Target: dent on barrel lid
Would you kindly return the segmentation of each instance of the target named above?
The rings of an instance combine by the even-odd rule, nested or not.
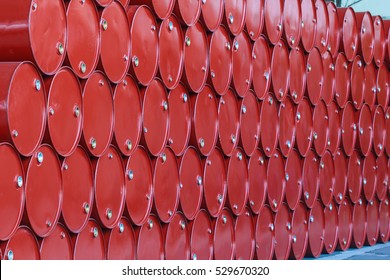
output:
[[[9,240],[5,243],[2,243],[6,246],[2,247],[3,253],[2,259],[7,260],[40,260],[40,255],[37,238],[31,230],[31,229],[25,226],[20,226]]]
[[[269,90],[271,82],[271,60],[270,51],[267,40],[264,36],[260,36],[255,42],[253,46],[252,59],[253,77],[255,77],[253,80],[253,88],[258,99],[263,100],[267,94]]]
[[[301,40],[301,27],[302,17],[301,8],[301,4],[299,0],[289,0],[284,2],[284,8],[283,15],[284,33],[288,44],[291,48],[295,48],[300,44]]]

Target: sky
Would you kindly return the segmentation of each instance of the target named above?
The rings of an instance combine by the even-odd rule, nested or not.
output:
[[[357,11],[370,11],[372,15],[381,15],[382,17],[386,17],[390,20],[390,0],[364,0],[359,3],[354,5],[353,6],[354,10]],[[349,0],[349,3],[352,3],[357,0]],[[344,3],[348,1],[344,0]]]

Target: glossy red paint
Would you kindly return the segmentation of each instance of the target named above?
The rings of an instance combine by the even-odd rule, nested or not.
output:
[[[267,183],[268,185],[267,176],[267,166],[268,162],[266,158],[260,149],[256,149],[254,153],[250,158],[248,164],[248,198],[251,209],[254,214],[259,214],[265,203],[267,196]]]
[[[270,92],[267,98],[262,102],[260,116],[260,129],[261,145],[266,156],[271,157],[274,153],[277,147],[279,131],[278,108],[277,100]]]
[[[290,79],[290,67],[288,47],[282,39],[274,46],[272,55],[271,64],[272,85],[273,91],[278,101],[283,101],[286,97],[289,89]]]
[[[165,260],[188,260],[190,257],[190,240],[189,231],[188,227],[187,222],[184,216],[181,212],[177,212],[173,217],[170,223],[164,225],[165,239],[164,250],[165,248]]]
[[[301,1],[297,0],[288,0],[284,2],[283,20],[284,30],[284,36],[290,48],[297,48],[301,41],[301,26],[302,20],[301,5]]]
[[[263,31],[264,23],[264,0],[246,0],[246,6],[247,4],[246,13],[246,29],[251,39],[251,40],[256,41],[261,35]]]
[[[246,16],[247,5],[246,0],[225,0],[225,20],[230,31],[232,35],[236,36],[241,33],[244,28],[245,24]]]
[[[201,13],[202,1],[196,0],[176,0],[175,2],[175,7],[173,12],[176,14],[185,25],[190,26],[194,25],[198,20],[200,16]]]
[[[306,60],[304,52],[301,48],[298,47],[291,50],[289,55],[290,67],[290,94],[294,103],[297,104],[302,100],[305,94],[306,88]]]
[[[340,38],[341,34],[339,21],[337,13],[337,8],[334,2],[329,2],[328,1],[327,6],[329,21],[329,35],[327,49],[332,55],[335,59],[337,55],[339,50],[340,42]]]
[[[364,69],[363,62],[360,56],[358,55],[357,55],[354,60],[352,65],[351,76],[351,96],[353,105],[355,109],[360,110],[362,108],[364,100]]]
[[[386,120],[386,148],[386,155],[390,156],[390,107],[386,112],[385,118]]]
[[[153,214],[148,217],[146,222],[138,229],[136,231],[136,251],[138,260],[164,260],[164,242],[162,230],[161,225],[157,217]]]
[[[252,55],[252,48],[250,40],[246,32],[242,32],[238,35],[237,35],[233,41],[232,51],[233,55],[232,66],[233,64],[233,74],[232,81],[235,89],[237,93],[240,97],[245,97],[251,87],[252,81]]]
[[[331,129],[329,130],[328,141],[327,146],[328,144],[328,150],[331,152],[332,156],[336,154],[340,144],[341,140],[341,113],[335,101],[332,101],[328,106],[329,126]]]
[[[335,173],[335,182],[333,194],[334,199],[337,204],[338,204],[342,203],[346,195],[347,187],[347,179],[348,171],[347,158],[345,154],[340,148],[334,156],[333,161],[334,159]]]
[[[74,249],[73,254],[73,260],[105,260],[106,258],[105,249],[104,238],[102,230],[95,220],[90,219],[85,228],[81,232],[74,236],[72,236],[72,244]]]
[[[363,164],[363,192],[365,197],[367,201],[372,201],[375,197],[377,181],[377,180],[376,158],[373,152],[371,152],[365,158]]]
[[[141,5],[145,4],[152,9],[159,19],[163,20],[169,17],[173,11],[175,4],[175,0],[131,0],[131,5]]]
[[[194,220],[189,222],[190,232],[190,238],[191,260],[209,260],[213,259],[213,234],[211,221],[209,216],[206,210],[203,209],[199,211]]]
[[[283,0],[265,0],[264,7],[265,32],[264,33],[268,37],[271,44],[276,45],[280,39],[283,33]]]
[[[351,102],[347,102],[342,112],[341,127],[341,131],[342,143],[343,149],[346,155],[349,156],[351,155],[354,149],[356,143],[357,133],[358,127],[356,123],[355,116],[356,115],[355,110]]]
[[[333,201],[333,194],[335,183],[335,167],[332,154],[327,150],[322,157],[320,161],[319,178],[319,194],[322,202],[325,206],[329,206]]]
[[[225,207],[214,222],[214,237],[213,241],[214,247],[214,260],[232,260],[235,255],[235,249],[234,220],[232,215],[230,211]]]
[[[136,254],[135,239],[135,235],[130,221],[123,217],[114,228],[110,230],[106,230],[104,233],[105,238],[106,254],[107,260],[135,260]]]
[[[375,110],[376,99],[377,89],[377,78],[376,69],[373,63],[372,63],[365,66],[365,77],[364,81],[365,85],[364,90],[364,99],[366,104],[370,107],[371,111]]]
[[[359,113],[358,126],[359,129],[357,143],[357,147],[359,147],[360,152],[365,156],[367,156],[371,150],[373,141],[373,121],[370,109],[368,105],[364,104]]]
[[[32,231],[28,227],[24,226],[20,226],[15,232],[11,238],[7,241],[2,243],[1,246],[3,253],[2,260],[40,260],[40,256],[39,245],[37,239]]]
[[[366,244],[371,246],[375,245],[378,241],[379,233],[379,204],[376,198],[372,198],[374,199],[372,201],[368,201],[366,209],[367,213],[367,235]]]
[[[302,175],[302,189],[303,199],[306,204],[310,209],[314,207],[318,198],[319,194],[319,160],[316,155],[314,151],[310,150],[309,151],[303,162]]]
[[[346,105],[350,97],[351,79],[350,81],[351,71],[351,65],[348,61],[344,53],[339,53],[336,60],[335,69],[335,98],[339,107],[343,109]]]
[[[286,191],[286,196],[285,198],[288,205],[291,210],[295,210],[299,205],[302,194],[302,163],[301,158],[297,150],[293,149],[289,155],[286,159],[285,164]]]
[[[296,209],[292,213],[291,224],[292,228],[291,233],[291,237],[292,241],[290,257],[297,260],[303,259],[306,253],[308,242],[308,219],[306,207],[303,202],[298,203]]]
[[[360,12],[356,14],[358,31],[360,31],[359,36],[359,52],[362,56],[366,64],[370,64],[372,61],[374,53],[374,30],[373,19],[370,12]]]
[[[274,221],[275,231],[275,252],[274,257],[278,260],[283,260],[288,259],[290,253],[292,241],[291,232],[292,232],[291,217],[287,204],[283,203],[278,211],[275,215]]]
[[[384,152],[386,140],[386,124],[385,113],[382,106],[378,105],[376,108],[375,112],[372,112],[373,116],[373,148],[377,156],[381,156]]]
[[[308,243],[308,250],[307,254],[315,257],[319,257],[323,250],[324,246],[324,232],[325,226],[324,209],[320,201],[318,199],[309,213],[308,222],[308,236],[309,234]]]
[[[322,92],[324,79],[322,59],[320,51],[315,47],[310,51],[307,57],[306,71],[307,81],[307,90],[308,96],[312,105],[316,106],[319,102],[322,95]]]
[[[235,230],[235,260],[252,260],[254,256],[255,250],[255,234],[254,229],[253,218],[249,208],[246,206],[244,213],[236,218],[234,232]]]
[[[296,110],[295,123],[296,121],[296,141],[298,150],[300,154],[305,158],[309,152],[311,146],[313,141],[313,115],[311,106],[308,99],[304,98],[299,104]]]
[[[323,82],[321,98],[324,102],[328,105],[332,102],[334,97],[335,75],[335,66],[333,60],[332,54],[328,51],[327,51],[322,55],[323,73]]]
[[[73,248],[71,238],[69,233],[66,227],[58,223],[52,233],[48,236],[42,239],[40,243],[40,252],[41,260],[73,260]]]
[[[254,42],[253,46],[252,59],[253,77],[255,77],[253,80],[253,88],[255,92],[258,99],[263,100],[266,96],[269,90],[271,82],[271,60],[270,51],[266,37],[261,36]]]
[[[352,206],[348,199],[344,199],[342,203],[339,205],[338,210],[338,248],[342,250],[343,251],[348,250],[350,246],[352,241],[352,232],[353,228],[352,219]]]
[[[363,159],[360,154],[356,149],[349,158],[348,161],[348,168],[347,183],[349,198],[350,198],[352,203],[356,204],[359,200],[361,198],[362,186],[362,176],[363,168],[362,170],[363,163]]]
[[[381,67],[383,64],[385,59],[386,51],[386,35],[387,31],[385,31],[385,26],[381,16],[379,15],[374,18],[373,20],[374,30],[374,61],[377,67]]]
[[[379,235],[380,241],[384,243],[388,242],[390,235],[390,217],[389,219],[390,213],[389,201],[390,200],[386,199],[382,201],[381,200],[379,207],[379,231],[380,237]]]
[[[269,159],[267,173],[267,178],[269,187],[267,191],[268,197],[268,202],[270,203],[270,207],[274,212],[278,212],[282,206],[282,202],[284,201],[287,177],[285,173],[285,166],[284,159],[280,151],[276,150]]]
[[[360,199],[354,204],[353,209],[352,215],[353,235],[353,245],[357,248],[362,248],[364,244],[366,237],[366,230],[367,232],[366,223],[367,219],[366,208],[366,204],[365,199],[358,198]]]
[[[338,213],[335,204],[331,203],[329,205],[325,207],[324,212],[324,218],[325,222],[324,231],[324,249],[328,254],[332,254],[336,249],[337,244],[338,240]]]
[[[385,111],[386,111],[389,105],[390,95],[389,81],[390,82],[389,72],[388,68],[384,65],[383,65],[378,69],[377,76],[377,103],[382,106]]]
[[[320,50],[321,54],[324,54],[327,50],[329,38],[329,16],[327,6],[325,1],[323,0],[317,0],[315,1],[317,24],[317,28],[315,42],[315,46]]]
[[[302,0],[301,4],[302,16],[302,45],[306,52],[310,52],[313,48],[315,44],[316,35],[317,31],[317,22],[316,9],[314,1],[310,0]]]
[[[201,10],[202,8],[201,18],[205,25],[207,29],[211,32],[212,32],[216,31],[219,27],[222,21],[224,14],[224,1],[222,0],[215,0],[211,1],[202,1],[202,5]]]
[[[259,215],[256,216],[255,236],[256,246],[256,259],[261,260],[270,260],[273,258],[275,247],[275,236],[274,229],[275,231],[274,219],[274,215],[268,205],[265,205],[261,210]]]
[[[384,155],[380,155],[382,156],[377,157],[376,161],[377,175],[376,195],[379,201],[383,201],[383,200],[387,199],[387,190],[389,182],[389,175],[387,171],[388,158]]]
[[[357,54],[358,48],[358,32],[357,21],[355,13],[352,7],[347,8],[337,8],[337,12],[340,24],[341,34],[341,44],[340,48],[345,54],[348,61],[352,62]]]
[[[314,147],[317,154],[321,157],[323,156],[326,150],[327,146],[329,130],[332,129],[329,125],[329,121],[328,110],[324,101],[320,101],[314,109],[313,114],[313,137]]]
[[[254,93],[251,91],[241,100],[240,109],[240,142],[246,154],[249,156],[253,155],[253,154],[258,146],[260,138],[260,111],[259,104]]]
[[[291,98],[287,97],[280,105],[279,110],[279,147],[284,157],[288,157],[294,146],[295,142],[296,127],[295,122],[295,107],[293,102]]]

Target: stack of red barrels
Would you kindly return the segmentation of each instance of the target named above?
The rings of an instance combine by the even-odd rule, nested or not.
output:
[[[0,14],[0,259],[296,259],[389,241],[390,234],[389,203],[390,109],[389,104],[390,22],[369,13],[354,12],[353,8],[340,8],[321,0],[176,0],[20,0],[2,2]]]

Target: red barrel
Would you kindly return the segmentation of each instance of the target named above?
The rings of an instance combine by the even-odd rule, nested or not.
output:
[[[284,35],[288,44],[291,48],[295,48],[300,44],[301,38],[301,24],[302,22],[301,3],[299,0],[289,0],[284,2],[283,20],[284,30]]]
[[[3,253],[2,260],[39,260],[40,258],[39,246],[36,238],[34,234],[28,227],[24,226],[19,226],[11,238],[1,244],[1,249]]]
[[[245,154],[241,148],[238,148],[233,151],[232,155],[228,161],[227,159],[228,164],[227,171],[227,186],[228,204],[231,210],[235,216],[239,216],[244,213],[248,198],[248,163]]]
[[[250,37],[253,41],[257,40],[261,35],[263,30],[264,22],[264,1],[266,0],[246,0],[246,29]]]
[[[344,108],[349,99],[350,95],[351,80],[350,79],[351,76],[350,71],[351,73],[351,68],[344,53],[339,53],[336,60],[335,71],[335,98],[339,107]]]
[[[313,139],[313,118],[312,109],[308,99],[304,98],[298,105],[296,112],[296,141],[298,150],[300,154],[304,157],[308,155]],[[332,127],[330,123],[329,127]]]
[[[306,60],[304,52],[301,48],[298,47],[291,50],[289,55],[290,67],[290,92],[292,99],[295,104],[299,104],[305,94],[306,88]]]
[[[130,5],[130,0],[118,0],[122,5],[125,9]]]
[[[204,0],[206,1],[202,1],[202,8],[201,6],[202,11],[201,16],[205,25],[208,30],[212,32],[216,31],[219,27],[222,21],[224,14],[224,1],[222,0],[216,0],[210,1]]]
[[[252,65],[253,77],[255,77],[253,80],[253,88],[258,99],[263,100],[267,94],[269,90],[271,82],[271,60],[270,51],[267,40],[264,36],[260,36],[253,45],[252,60]]]
[[[302,190],[304,201],[309,209],[314,207],[319,195],[319,161],[316,155],[313,150],[309,150],[309,151],[303,162],[302,175]]]
[[[114,107],[111,87],[103,72],[94,72],[85,83],[83,91],[83,108],[82,110],[84,114],[82,143],[86,146],[90,154],[97,157],[103,155],[107,150],[112,139],[114,123]]]
[[[106,252],[107,260],[134,260],[136,256],[135,237],[134,231],[130,223],[126,218],[122,218],[118,224],[112,229],[104,232],[105,240]]]
[[[324,221],[325,219],[324,228],[324,249],[328,254],[332,254],[336,249],[336,247],[338,239],[338,214],[336,206],[332,203],[329,204],[329,205],[325,207],[324,212]]]
[[[274,231],[275,229],[274,220],[274,216],[271,210],[267,204],[261,210],[259,215],[257,215],[256,220],[255,232],[256,250],[256,259],[261,260],[270,260],[273,258],[275,246],[275,235]]]
[[[165,242],[164,246],[165,252],[165,260],[188,260],[190,257],[190,239],[189,232],[186,220],[184,216],[181,212],[177,212],[173,217],[169,224],[164,225],[165,237]]]
[[[283,23],[282,25],[283,17],[283,0],[265,0],[264,7],[265,33],[269,40],[271,44],[276,45],[279,41],[282,35],[283,29]]]
[[[362,108],[364,100],[364,72],[363,63],[360,56],[358,55],[357,55],[354,60],[352,65],[351,76],[351,95],[354,107],[358,110]]]
[[[258,146],[260,138],[260,110],[258,102],[255,95],[252,91],[248,91],[250,92],[241,100],[240,109],[240,142],[246,154],[249,156],[253,155],[253,154]]]
[[[344,199],[342,203],[339,205],[338,210],[338,243],[339,243],[338,247],[343,251],[349,249],[352,239],[352,206],[348,199]]]
[[[272,85],[273,91],[278,101],[282,101],[286,98],[288,90],[289,90],[290,76],[289,54],[287,46],[283,40],[281,40],[274,46],[272,56],[271,65]]]
[[[50,136],[50,141],[57,153],[65,157],[71,155],[78,145],[81,135],[83,115],[82,110],[82,96],[80,84],[77,77],[71,69],[67,67],[63,67],[57,72],[54,77],[46,79],[45,83],[47,90],[47,129],[46,134]]]
[[[349,158],[348,161],[348,170],[347,181],[348,193],[352,203],[356,204],[359,200],[361,196],[362,186],[362,172],[363,160],[360,155],[358,151],[355,150]]]
[[[202,2],[198,0],[177,0],[175,5],[174,12],[180,19],[185,25],[190,26],[194,25],[198,20],[200,16],[201,12],[201,8]]]
[[[302,16],[302,24],[301,22],[302,30],[302,44],[306,52],[310,52],[313,48],[315,44],[316,35],[317,31],[317,21],[316,10],[314,1],[310,0],[302,0],[301,4]]]
[[[223,153],[227,156],[231,156],[238,144],[239,135],[240,127],[240,115],[238,103],[236,96],[231,88],[225,95],[221,97],[219,101],[218,116],[218,127],[219,143],[222,149]]]
[[[355,111],[353,106],[351,102],[347,102],[342,112],[341,127],[341,133],[343,149],[347,156],[351,155],[354,149],[356,143],[357,133],[357,125],[355,122]]]
[[[373,148],[377,156],[381,156],[384,152],[385,145],[386,141],[386,126],[385,113],[382,106],[378,105],[376,108],[375,112],[372,112],[373,116]]]
[[[189,94],[183,85],[179,84],[175,89],[171,90],[168,96],[169,116],[169,130],[168,143],[171,148],[177,156],[182,155],[187,147],[190,138],[191,128],[191,107],[189,101]]]
[[[319,178],[319,194],[322,202],[325,206],[329,206],[332,203],[334,187],[335,183],[335,167],[332,155],[329,151],[326,151],[323,156],[322,156],[320,161]]]
[[[215,260],[232,260],[235,255],[235,245],[234,224],[234,220],[232,215],[230,211],[225,207],[214,222],[214,237],[213,241],[214,247],[214,256]]]
[[[251,157],[250,157],[248,165],[248,196],[249,204],[253,213],[259,214],[264,205],[265,201],[267,197],[267,161],[264,155],[261,150],[257,149]]]
[[[387,171],[388,158],[384,155],[380,155],[382,156],[377,157],[376,162],[377,173],[377,177],[376,194],[379,201],[384,201],[387,197],[387,191],[389,180],[389,175]]]
[[[148,217],[146,222],[139,228],[136,231],[136,244],[137,260],[164,260],[164,245],[162,229],[159,221],[157,217],[153,214]]]
[[[373,152],[371,152],[365,158],[363,164],[363,192],[365,197],[367,201],[371,201],[374,199],[376,190],[377,180],[376,158]]]
[[[40,255],[42,260],[69,260],[73,259],[73,250],[71,238],[68,231],[66,227],[65,227],[59,223],[55,228],[51,234],[43,239],[40,243]]]
[[[210,71],[211,81],[216,93],[220,95],[224,95],[228,91],[229,87],[232,77],[233,68],[232,67],[232,62],[233,58],[232,53],[232,42],[228,32],[224,26],[220,26],[218,29],[209,36],[210,46],[209,56],[210,62]]]
[[[179,22],[175,16],[171,15],[161,23],[159,31],[159,58],[158,63],[160,74],[164,84],[167,88],[172,89],[176,88],[181,79],[182,74],[183,70],[184,54],[184,38],[182,29]]]
[[[107,4],[101,13],[100,24],[100,41],[101,39],[100,48],[101,53],[100,55],[101,63],[105,73],[110,81],[114,83],[120,83],[126,75],[129,69],[131,61],[130,58],[130,30],[126,12],[122,5],[116,1],[109,0]]]
[[[318,103],[322,95],[322,92],[324,79],[322,59],[320,51],[315,47],[310,52],[307,57],[307,63],[306,67],[307,77],[307,90],[308,96],[312,105],[316,106]]]
[[[348,61],[352,62],[357,54],[359,41],[358,40],[358,36],[357,21],[355,13],[352,7],[347,8],[338,8],[337,11],[340,24],[341,34],[341,43],[340,48],[345,54]]]
[[[295,210],[299,205],[302,194],[302,169],[301,158],[297,150],[293,149],[289,155],[286,159],[285,164],[285,168],[286,190],[286,201],[288,205],[291,210]]]
[[[188,27],[185,33],[184,58],[184,79],[188,85],[190,90],[197,93],[201,92],[205,85],[208,76],[209,64],[209,55],[207,37],[206,31],[202,24],[199,22],[194,25],[195,26]]]
[[[386,143],[385,141],[386,147],[386,155],[390,156],[390,110],[389,108],[386,112],[385,118],[386,120]]]
[[[0,143],[0,157],[1,159],[0,164],[1,190],[0,203],[1,207],[0,216],[0,224],[2,225],[0,229],[0,240],[4,241],[10,239],[17,229],[21,221],[23,215],[25,198],[24,192],[25,178],[22,163],[20,157],[11,145],[6,143]]]
[[[335,200],[336,203],[339,204],[343,201],[346,195],[347,186],[347,182],[348,168],[346,155],[344,153],[340,148],[334,156],[334,160],[333,158],[335,169],[335,183],[333,192],[333,196]]]
[[[171,221],[178,207],[179,201],[179,183],[180,185],[179,176],[178,165],[174,154],[170,148],[165,148],[158,158],[155,159],[154,168],[153,182],[154,190],[154,204],[156,212],[159,218],[162,222],[167,223]]]
[[[365,77],[364,98],[365,102],[370,108],[373,112],[375,109],[376,98],[377,90],[377,78],[376,69],[373,63],[372,63],[365,66]]]
[[[204,162],[204,173],[203,177],[204,197],[204,205],[211,217],[218,217],[222,210],[224,206],[226,198],[227,188],[227,182],[225,161],[222,153],[217,147],[207,158]]]
[[[242,32],[238,35],[237,35],[233,41],[233,58],[232,62],[233,68],[233,75],[232,79],[234,87],[237,93],[241,97],[245,97],[251,87],[252,79],[252,49],[250,40],[246,32]]]
[[[328,150],[333,154],[331,155],[335,155],[339,147],[341,140],[341,114],[335,101],[332,101],[328,106],[329,126],[330,130],[329,128],[328,141]]]
[[[377,73],[377,100],[378,104],[382,106],[384,110],[387,110],[389,102],[390,96],[389,79],[390,81],[389,72],[389,71],[385,65],[381,65]]]
[[[277,147],[279,131],[278,108],[277,100],[275,98],[270,92],[267,98],[263,101],[261,107],[260,120],[261,142],[262,147],[264,152],[267,157],[271,157],[274,153]]]
[[[315,2],[317,23],[316,21],[317,27],[315,42],[315,46],[320,50],[321,54],[323,54],[327,51],[329,36],[329,18],[328,11],[325,0],[316,0]]]
[[[364,62],[369,65],[372,61],[374,53],[374,29],[373,20],[370,12],[366,11],[368,12],[360,13],[356,13],[357,22],[357,26],[360,30],[359,37],[360,41],[359,48],[359,53],[363,56]]]
[[[359,131],[358,135],[357,144],[359,148],[361,153],[365,156],[367,156],[370,151],[371,151],[373,139],[373,131],[372,124],[373,126],[373,121],[370,109],[368,105],[364,104],[359,113],[359,117],[358,124]]]
[[[240,216],[236,217],[234,232],[235,230],[235,260],[252,260],[254,256],[255,248],[255,234],[254,229],[253,218],[250,211],[246,206],[245,213]]]
[[[216,145],[217,140],[218,124],[218,113],[217,100],[213,91],[208,85],[199,94],[195,95],[191,95],[191,103],[192,121],[191,140],[191,144],[197,146],[202,155],[207,156],[211,154],[214,149]]]
[[[63,194],[62,217],[64,223],[68,230],[74,233],[78,233],[84,229],[91,215],[94,198],[94,187],[93,174],[91,162],[88,155],[83,148],[78,146],[72,155],[64,159],[62,165]]]
[[[328,110],[326,104],[321,100],[314,109],[313,114],[313,140],[316,153],[321,157],[323,156],[326,150],[327,146],[329,130],[333,128],[329,128],[329,121]]]
[[[211,223],[210,218],[206,210],[202,209],[198,213],[193,221],[189,222],[190,232],[190,238],[191,260],[209,260],[213,259],[213,236],[212,227]]]
[[[292,230],[291,231],[291,238],[292,240],[290,257],[294,259],[299,260],[303,259],[306,253],[308,242],[308,225],[307,218],[308,220],[307,214],[306,207],[304,203],[300,202],[295,209],[292,214],[291,223]]]
[[[165,87],[159,79],[155,79],[149,86],[141,91],[142,100],[143,141],[149,152],[154,156],[158,156],[163,150],[167,142],[169,130],[169,108],[168,99]]]
[[[284,202],[278,211],[275,215],[274,221],[275,231],[275,253],[274,257],[278,260],[285,260],[289,258],[291,248],[292,240],[291,235],[292,229],[290,212],[286,204]]]
[[[46,123],[45,112],[45,91],[42,78],[34,65],[28,62],[20,63],[0,63],[0,70],[2,74],[0,78],[0,101],[3,105],[0,110],[0,117],[1,121],[0,130],[0,141],[6,141],[11,143],[22,156],[31,156],[40,144],[43,137]]]
[[[196,217],[198,213],[202,203],[203,193],[203,168],[200,156],[199,155],[194,147],[188,147],[185,151],[181,159],[180,164],[179,170],[180,180],[180,206],[183,213],[188,220],[192,220]]]
[[[267,191],[268,197],[268,201],[273,212],[278,212],[281,206],[284,199],[286,186],[287,177],[285,171],[285,165],[283,157],[280,151],[276,150],[272,156],[269,159],[267,171],[267,178],[269,187]]]
[[[145,4],[149,7],[153,9],[153,10],[159,19],[163,20],[169,17],[173,11],[175,4],[175,0],[131,0],[131,5],[141,5]]]
[[[21,61],[26,60],[34,62],[44,74],[51,75],[55,73],[61,66],[65,57],[67,46],[67,27],[64,1],[59,0],[47,2],[40,0],[23,0],[21,1],[7,1],[7,3],[3,3],[0,15],[0,24],[2,27],[0,31],[0,61]]]
[[[102,7],[105,7],[109,5],[114,1],[112,0],[95,0],[98,5]]]
[[[376,65],[376,66],[381,67],[385,59],[386,51],[386,37],[387,29],[385,32],[385,28],[384,23],[381,16],[379,15],[375,17],[374,22],[374,61]]]
[[[152,191],[153,187],[153,175],[151,161],[147,151],[143,147],[139,146],[129,158],[126,165],[126,206],[125,210],[126,216],[128,216],[135,225],[140,226],[145,223],[151,211],[153,200],[153,195]]]
[[[334,2],[328,2],[327,5],[329,20],[329,33],[328,44],[327,48],[334,58],[337,56],[340,44],[340,26],[338,17],[337,12],[337,8]]]
[[[379,207],[378,202],[376,198],[373,198],[373,200],[368,202],[367,205],[366,212],[367,210],[367,234],[366,245],[372,246],[376,244],[378,240],[379,230]]]
[[[135,76],[140,84],[147,86],[152,82],[157,72],[158,65],[159,45],[159,41],[156,20],[151,10],[147,6],[144,5],[140,6],[130,6],[127,10],[128,21],[130,25],[131,51],[132,58],[131,59],[131,71]],[[168,1],[159,1],[159,3],[166,2]]]
[[[390,213],[389,203],[388,199],[386,199],[380,202],[379,211],[379,228],[380,238],[381,242],[385,243],[388,242],[390,235],[390,217],[389,219]]]
[[[353,230],[353,243],[356,248],[362,248],[364,244],[366,237],[366,223],[367,219],[366,214],[366,204],[364,199],[359,199],[353,207],[352,218],[353,224],[352,222]]]
[[[288,157],[295,144],[295,135],[296,131],[295,120],[295,107],[290,96],[280,103],[279,112],[279,147],[282,153],[286,157]]]
[[[232,35],[236,36],[241,33],[244,28],[245,24],[247,5],[246,0],[225,0],[225,19]]]
[[[26,200],[26,210],[29,223],[33,231],[40,237],[45,237],[51,234],[57,223],[61,213],[63,188],[60,163],[57,155],[50,146],[45,144],[45,145],[40,146],[31,158],[25,160],[26,180],[25,190]]]
[[[95,70],[99,60],[100,48],[99,16],[94,1],[90,0],[83,1],[72,0],[67,7],[67,26],[68,30],[67,35],[67,57],[70,65],[78,77],[85,79],[89,77]]]
[[[308,220],[308,236],[309,234],[308,243],[308,250],[307,254],[314,257],[319,257],[323,250],[324,246],[324,233],[325,225],[324,210],[321,203],[318,199],[314,204],[313,208],[310,210]]]
[[[73,254],[73,260],[104,260],[106,259],[104,239],[103,233],[101,229],[94,219],[90,219],[85,228],[81,232],[74,236],[72,236],[72,244],[74,249]]]
[[[323,79],[322,94],[321,98],[328,106],[333,100],[334,95],[335,77],[335,66],[333,62],[333,58],[331,52],[327,51],[322,55],[323,73]]]

